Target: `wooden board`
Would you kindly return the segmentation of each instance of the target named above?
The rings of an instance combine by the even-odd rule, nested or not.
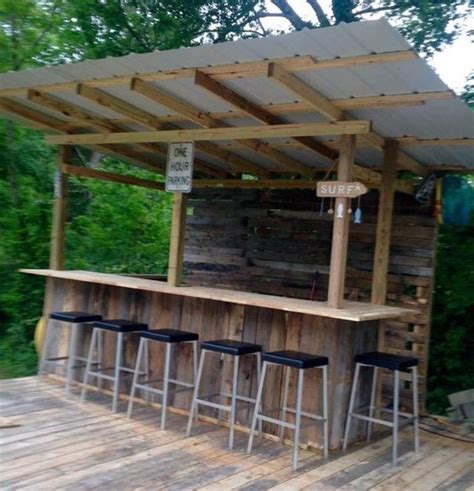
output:
[[[254,451],[250,456],[245,453],[247,434],[236,432],[236,448],[232,452],[227,449],[228,429],[200,421],[192,437],[184,438],[185,416],[170,413],[166,432],[159,429],[159,408],[138,406],[131,420],[123,413],[113,415],[105,404],[109,400],[103,395],[79,406],[76,395],[66,397],[61,385],[54,380],[29,377],[20,379],[0,380],[0,417],[18,426],[2,429],[0,474],[4,489],[196,489],[220,491],[224,489],[283,490],[316,489],[370,489],[385,491],[398,489],[431,490],[459,490],[471,488],[474,468],[471,444],[421,431],[421,453],[414,456],[411,444],[411,430],[407,428],[401,432],[401,464],[394,467],[390,463],[390,437],[377,438],[371,445],[361,445],[346,453],[339,452],[326,462],[322,460],[321,455],[301,449],[301,468],[296,472],[291,470],[291,448],[266,439],[255,441]]]
[[[390,318],[395,319],[407,314],[415,314],[416,310],[387,306],[375,306],[367,303],[346,301],[341,309],[329,308],[325,302],[318,302],[289,298],[285,298],[269,295],[205,287],[176,287],[170,286],[163,282],[134,277],[83,271],[61,271],[34,269],[21,269],[20,272],[43,276],[122,287],[134,290],[148,291],[187,297],[199,298],[237,304],[260,307],[332,318],[357,322]]]

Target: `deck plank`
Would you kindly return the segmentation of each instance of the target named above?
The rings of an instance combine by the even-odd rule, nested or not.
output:
[[[184,438],[185,416],[170,412],[166,431],[159,431],[159,408],[137,404],[132,420],[123,413],[110,413],[110,396],[92,392],[86,404],[79,404],[77,387],[71,396],[66,396],[60,382],[50,378],[31,377],[0,382],[0,419],[21,425],[0,430],[0,489],[32,489],[99,490],[164,489],[170,490],[197,489],[211,491],[234,489],[257,491],[272,489],[344,490],[349,491],[371,489],[375,491],[416,490],[462,491],[474,487],[474,452],[470,444],[423,432],[420,455],[412,453],[412,432],[408,429],[401,433],[400,465],[394,467],[390,464],[391,440],[388,436],[367,445],[354,446],[349,453],[334,455],[326,462],[318,454],[301,450],[301,465],[298,471],[291,471],[291,449],[269,440],[257,440],[254,453],[246,454],[247,433],[236,432],[235,451],[227,451],[228,429],[202,421],[196,423],[191,438]]]

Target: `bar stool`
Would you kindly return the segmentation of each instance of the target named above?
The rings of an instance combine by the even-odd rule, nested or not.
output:
[[[229,412],[230,416],[229,427],[230,427],[229,442],[229,449],[233,449],[235,419],[237,408],[237,401],[248,403],[256,403],[254,398],[242,396],[237,394],[239,363],[242,356],[252,355],[256,356],[257,368],[257,380],[260,381],[261,363],[261,354],[262,348],[260,345],[226,339],[221,340],[201,342],[201,354],[192,402],[188,422],[186,436],[190,435],[194,416],[197,417],[199,404],[201,405]],[[212,352],[219,353],[223,358],[226,354],[232,356],[234,361],[233,372],[232,390],[231,394],[224,393],[210,394],[199,397],[199,386],[202,378],[205,355]],[[227,405],[214,402],[209,399],[223,396],[231,399],[231,404]]]
[[[113,382],[113,394],[112,411],[116,413],[119,392],[120,378],[120,374],[122,371],[130,373],[134,373],[134,369],[128,367],[122,366],[122,355],[124,338],[124,334],[132,333],[147,330],[148,326],[145,324],[127,320],[117,319],[111,320],[106,319],[92,323],[94,327],[92,334],[90,344],[81,397],[81,402],[85,402],[88,381],[91,376],[100,379],[104,379]],[[100,367],[96,370],[91,369],[94,350],[98,352],[102,349],[98,341],[104,331],[114,332],[117,336],[116,345],[116,350],[114,366],[110,368]],[[107,375],[102,372],[113,370],[114,375]]]
[[[343,443],[343,451],[347,448],[352,418],[367,421],[367,441],[371,441],[372,423],[388,426],[392,428],[392,464],[396,465],[398,453],[398,431],[400,427],[413,422],[414,428],[414,443],[415,453],[419,452],[419,436],[418,391],[417,380],[418,358],[408,357],[382,352],[369,352],[371,353],[360,354],[355,357],[356,367],[352,387]],[[377,376],[378,368],[388,369],[394,373],[393,409],[375,407]],[[354,409],[358,380],[361,366],[373,368],[373,374],[370,403],[369,407],[359,407],[357,411],[368,409],[370,415],[366,416],[358,413]],[[399,411],[400,386],[400,372],[411,372],[412,382],[413,414]],[[393,413],[392,422],[373,416],[375,410]],[[399,422],[399,416],[406,418],[403,422]]]
[[[258,388],[256,403],[250,431],[247,453],[251,453],[255,430],[257,421],[266,421],[280,426],[280,441],[282,441],[284,428],[294,429],[293,470],[297,470],[298,462],[300,429],[302,416],[310,419],[319,421],[323,423],[323,441],[324,457],[328,458],[328,380],[327,376],[328,358],[321,356],[290,350],[262,353],[263,369],[261,379]],[[270,365],[282,366],[286,373],[282,407],[280,419],[264,415],[261,408],[261,404],[267,368]],[[305,371],[312,368],[322,369],[323,381],[323,411],[322,415],[302,411],[302,400]],[[298,373],[296,401],[296,409],[287,408],[291,367],[297,369]],[[286,421],[286,412],[295,413],[295,424]]]
[[[162,396],[161,430],[165,429],[169,387],[169,383],[182,387],[173,390],[174,393],[194,389],[196,380],[198,359],[197,344],[199,337],[196,333],[172,329],[160,329],[156,330],[141,331],[140,336],[140,340],[127,414],[130,419],[132,414],[135,392],[137,388],[147,392],[155,393]],[[193,351],[193,379],[192,383],[182,381],[170,378],[171,352],[171,346],[191,343]],[[164,375],[163,379],[152,380],[148,380],[148,352],[150,340],[166,344],[165,351]],[[151,384],[163,382],[163,389],[153,388]],[[145,373],[145,380],[138,382],[140,374]],[[143,364],[145,372],[141,370]]]
[[[65,391],[69,394],[70,392],[74,369],[78,368],[83,365],[77,365],[78,361],[83,363],[87,362],[87,358],[83,357],[77,355],[77,341],[80,325],[88,325],[95,321],[101,320],[103,316],[80,311],[68,311],[66,312],[53,312],[49,314],[49,319],[60,321],[70,325],[70,332],[67,356],[51,358],[47,357],[47,348],[51,339],[52,331],[50,322],[47,328],[45,336],[39,368],[39,374],[45,373],[46,363],[54,363],[58,365],[63,361],[66,369]],[[102,361],[100,357],[95,363],[101,365]]]

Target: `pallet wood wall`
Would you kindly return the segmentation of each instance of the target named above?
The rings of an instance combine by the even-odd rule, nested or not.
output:
[[[311,190],[194,190],[189,203],[193,213],[187,219],[185,247],[186,284],[231,288],[301,298],[309,298],[313,273],[318,270],[316,300],[326,300],[331,244],[332,216],[327,213],[329,201],[324,202],[325,213],[321,214],[321,202]],[[385,326],[385,344],[387,351],[405,355],[415,355],[420,358],[420,388],[422,401],[424,397],[427,366],[431,299],[433,286],[436,227],[431,210],[420,206],[412,197],[396,194],[391,241],[387,295],[389,304],[418,309],[420,313],[397,321],[386,321]],[[346,285],[346,298],[370,302],[378,197],[375,191],[362,197],[363,224],[351,224]],[[408,379],[401,397],[406,406],[410,406],[410,387]],[[385,377],[383,389],[387,402],[391,397],[391,378]],[[354,199],[353,208],[358,205]]]

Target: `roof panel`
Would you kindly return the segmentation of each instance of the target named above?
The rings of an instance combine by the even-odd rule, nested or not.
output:
[[[283,58],[298,55],[308,55],[317,60],[410,50],[410,46],[400,33],[385,20],[343,24],[329,28],[309,30],[259,39],[249,39],[226,43],[109,58],[8,73],[0,75],[0,89],[40,88],[47,84],[85,82],[103,78],[140,75],[172,69],[203,67],[259,60]],[[444,91],[448,88],[422,58],[408,61],[296,72],[296,76],[330,99],[423,92]],[[374,130],[386,137],[412,136],[425,139],[474,137],[474,114],[459,98],[431,102],[418,106],[353,111],[352,116],[373,121]],[[222,82],[259,105],[294,102],[299,97],[264,77],[227,80]],[[232,106],[195,85],[192,78],[154,82],[156,87],[186,101],[205,112],[224,112],[236,109]],[[474,166],[472,146],[432,147],[411,147],[403,147],[406,153],[426,165],[441,164]],[[172,111],[129,89],[127,79],[121,84],[100,88],[153,115],[160,116],[174,114]],[[105,118],[124,118],[120,114],[76,95],[70,87],[53,95]],[[314,152],[294,147],[287,147],[279,150],[310,165],[317,165],[319,157]],[[372,148],[359,148],[356,157],[369,165],[381,165],[381,153]],[[235,150],[235,145],[232,151],[261,166],[276,167],[268,159],[247,150]],[[320,121],[324,119],[317,112],[303,114],[282,115],[283,119],[291,122]],[[64,120],[59,114],[28,102],[25,95],[16,99],[29,106]],[[231,125],[251,125],[256,123],[252,117],[228,120]],[[196,127],[192,122],[180,125],[189,128]],[[130,124],[128,128],[139,129],[137,125]]]

